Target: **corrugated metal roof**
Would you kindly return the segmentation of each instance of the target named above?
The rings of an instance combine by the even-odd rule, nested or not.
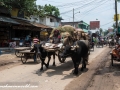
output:
[[[22,25],[23,26],[27,26],[40,28],[44,28],[47,29],[52,27],[47,26],[43,24],[37,23],[33,23],[27,20],[22,19],[18,18],[15,18],[11,17],[13,18],[9,17],[0,16],[0,22],[5,22],[15,24]]]
[[[9,17],[0,16],[0,22],[5,22],[15,24],[20,24],[20,23]]]

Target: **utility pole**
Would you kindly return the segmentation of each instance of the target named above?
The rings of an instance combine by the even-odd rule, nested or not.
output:
[[[73,9],[73,28],[74,26],[74,7]]]
[[[117,0],[115,0],[115,13],[116,25],[116,29],[118,33],[118,23],[117,10]]]

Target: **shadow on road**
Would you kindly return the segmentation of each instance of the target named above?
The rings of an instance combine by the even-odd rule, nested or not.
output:
[[[73,63],[70,59],[70,61],[66,61],[65,63],[61,63],[60,65],[56,66],[51,66],[51,64],[47,70],[44,66],[44,70],[42,71],[38,70],[37,69],[36,74],[38,74],[38,76],[42,76],[43,73],[46,73],[48,77],[51,77],[55,75],[63,75],[63,78],[61,80],[67,79],[75,77],[76,75],[73,74],[73,68],[74,70]],[[81,65],[80,63],[79,70],[79,74],[77,76],[79,76],[83,73],[88,71],[87,67],[82,73],[81,69]]]

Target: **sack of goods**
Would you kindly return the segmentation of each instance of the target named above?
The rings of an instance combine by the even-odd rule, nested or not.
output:
[[[67,35],[65,34],[69,35],[68,34],[68,32],[70,36],[74,36],[74,34],[75,28],[73,26],[69,25],[63,25],[65,26],[61,26],[52,30],[50,37],[53,37],[54,35],[54,31],[57,30],[58,30],[62,38],[63,33],[65,33],[64,35]],[[66,32],[67,32],[67,33],[66,33]]]

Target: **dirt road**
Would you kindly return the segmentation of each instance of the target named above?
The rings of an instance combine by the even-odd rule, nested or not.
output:
[[[102,54],[98,56],[94,59],[98,59],[96,60],[98,61],[94,60],[88,67],[88,71],[83,73],[85,74],[81,76],[79,76],[79,77],[75,79],[66,86],[65,90],[120,90],[120,63],[116,61],[114,61],[114,66],[111,66],[111,62],[110,58],[111,60],[109,53],[108,53],[110,49],[108,49],[104,50],[104,53],[100,53]],[[71,86],[73,87],[70,87]]]
[[[66,62],[62,64],[57,60],[56,61],[56,67],[52,66],[52,60],[51,60],[49,69],[46,69],[44,66],[44,71],[40,72],[39,70],[40,68],[40,64],[34,64],[30,62],[29,62],[26,64],[24,64],[10,68],[0,71],[0,83],[5,82],[5,83],[9,82],[16,83],[24,83],[26,84],[32,82],[38,83],[38,88],[31,89],[31,88],[22,89],[20,88],[8,88],[7,90],[42,90],[77,90],[82,90],[86,89],[95,90],[102,90],[100,89],[95,89],[96,86],[94,86],[96,82],[92,82],[97,78],[94,77],[98,75],[95,74],[97,70],[98,73],[100,68],[101,71],[101,63],[105,63],[109,59],[103,58],[109,56],[108,51],[109,53],[110,49],[106,47],[102,48],[95,48],[95,51],[93,52],[91,52],[89,62],[90,63],[87,67],[87,69],[82,73],[80,70],[78,76],[73,75],[72,72],[73,68],[73,64],[70,58],[67,58]],[[0,90],[5,90],[1,88]],[[104,67],[104,64],[103,65]],[[80,66],[81,68],[81,65]]]

